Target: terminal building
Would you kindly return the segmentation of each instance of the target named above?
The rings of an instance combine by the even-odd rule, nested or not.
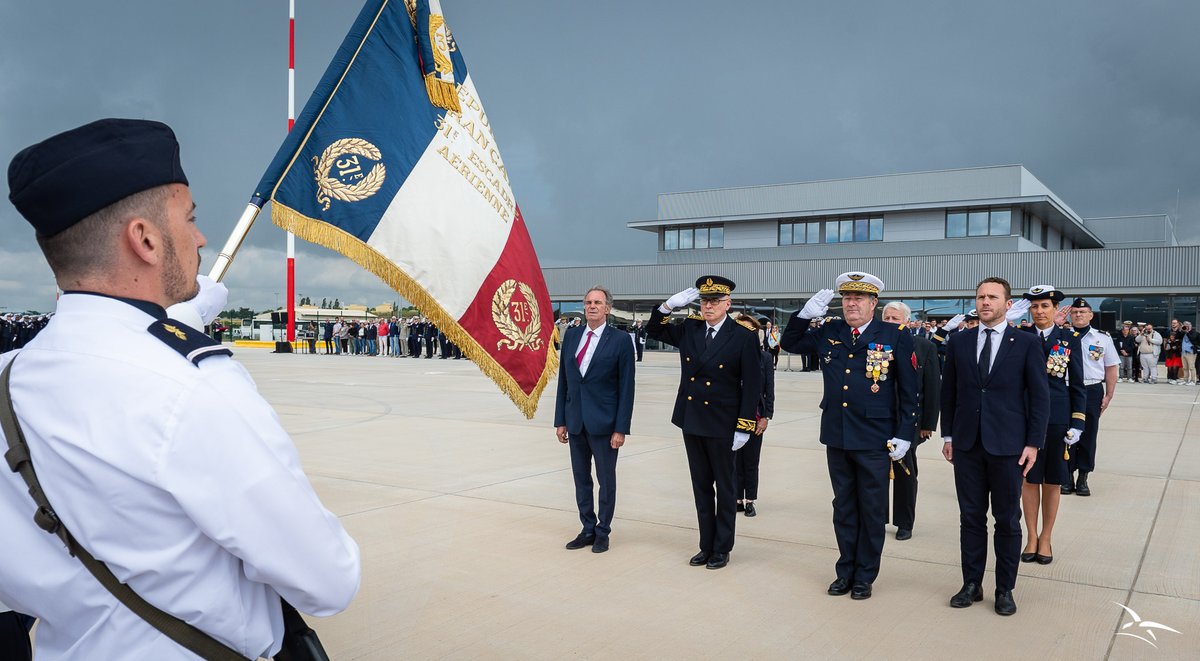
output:
[[[558,314],[578,314],[586,288],[600,283],[612,290],[618,320],[645,319],[652,308],[708,272],[726,275],[736,282],[735,307],[784,322],[816,290],[832,287],[838,273],[861,269],[878,276],[888,285],[880,300],[903,300],[920,319],[944,318],[972,309],[975,284],[984,277],[998,275],[1013,283],[1014,295],[1037,284],[1052,284],[1074,296],[1085,296],[1098,314],[1093,324],[1107,331],[1119,327],[1121,320],[1166,325],[1172,317],[1196,322],[1200,283],[1200,246],[1179,245],[1171,218],[1165,215],[1082,218],[1022,165],[998,166],[660,194],[657,219],[632,221],[626,225],[657,245],[657,263],[637,265],[595,265],[543,269],[550,295]]]

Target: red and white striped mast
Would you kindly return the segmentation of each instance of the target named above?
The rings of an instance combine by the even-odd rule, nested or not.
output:
[[[287,231],[287,340],[289,344],[294,342],[296,338],[295,333],[295,238],[294,233]],[[295,121],[294,84],[294,48],[295,42],[294,19],[295,0],[289,0],[289,53],[288,60],[289,64],[288,75],[288,132],[292,131]]]

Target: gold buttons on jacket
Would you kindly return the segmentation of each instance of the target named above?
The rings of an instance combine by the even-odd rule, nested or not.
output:
[[[706,380],[705,385],[710,387],[711,386],[711,382]]]
[[[685,361],[688,362],[690,362],[690,357],[685,357]]]
[[[852,354],[848,354],[848,358],[854,358],[854,354],[850,353]]]
[[[849,374],[851,370],[847,369],[845,371],[846,374]]]
[[[719,364],[719,369],[723,369],[723,364]]]
[[[692,396],[688,396],[687,399],[689,401],[691,401],[693,399]]]
[[[710,402],[706,401],[705,400],[704,405],[708,406]]]
[[[690,381],[695,381],[695,377],[691,377],[690,380]]]
[[[843,388],[844,392],[846,390],[848,390],[848,385],[844,385]]]
[[[843,408],[848,407],[848,403],[844,402],[842,404]]]

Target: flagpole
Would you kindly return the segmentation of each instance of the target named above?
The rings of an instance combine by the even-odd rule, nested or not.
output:
[[[289,344],[295,342],[295,236],[290,230],[287,234],[287,339]],[[295,0],[289,0],[289,44],[288,95],[288,131],[290,134],[295,122],[294,95],[294,46],[295,42],[294,29]]]

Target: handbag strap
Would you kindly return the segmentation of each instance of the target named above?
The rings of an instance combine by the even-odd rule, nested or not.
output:
[[[246,661],[246,657],[190,624],[153,606],[115,576],[105,563],[96,559],[82,547],[61,522],[47,498],[35,473],[29,449],[15,413],[10,392],[10,376],[15,357],[2,371],[0,382],[0,422],[9,447],[4,456],[11,470],[21,475],[37,508],[33,517],[36,524],[45,531],[58,537],[64,544],[71,555],[77,557],[92,575],[118,600],[146,622],[178,644],[204,659],[219,661]]]

